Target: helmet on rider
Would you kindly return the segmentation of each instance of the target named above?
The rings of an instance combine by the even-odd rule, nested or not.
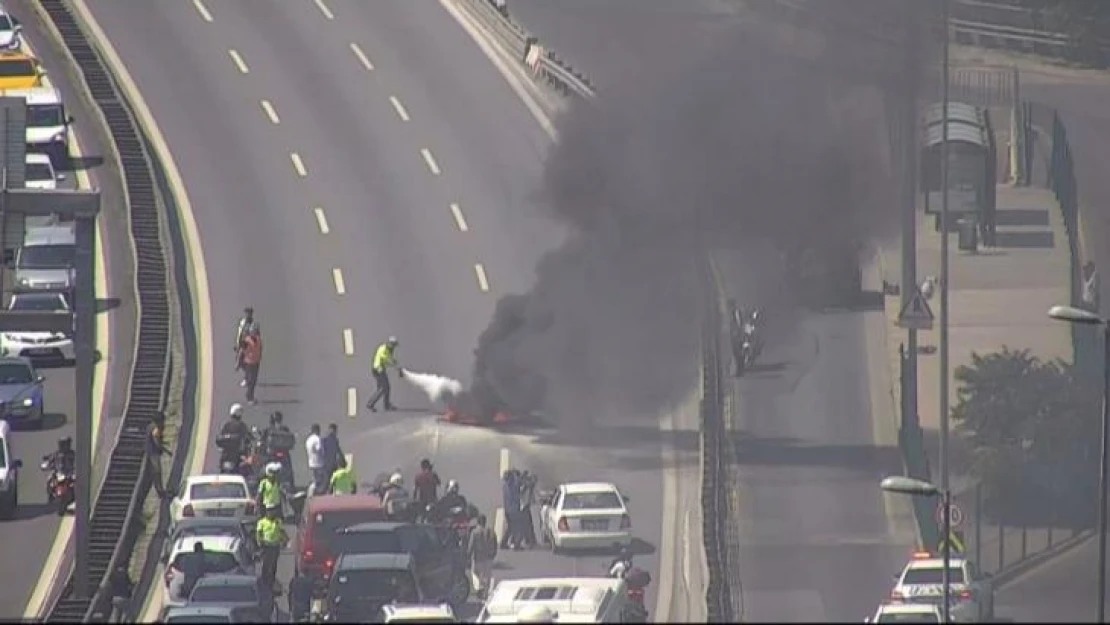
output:
[[[518,623],[552,623],[556,622],[557,614],[546,606],[540,605],[531,605],[523,608],[517,612],[516,619]]]
[[[389,479],[389,485],[396,487],[402,487],[404,482],[402,474],[398,472],[391,475]]]
[[[277,425],[282,424],[283,420],[283,415],[281,411],[275,411],[271,414],[270,421],[271,425]]]
[[[72,449],[72,437],[64,437],[59,439],[57,443],[59,451],[67,452]]]
[[[247,306],[244,308],[244,312],[245,316],[249,317],[253,315],[254,311],[253,307],[251,306]]]
[[[229,413],[230,417],[237,420],[241,419],[243,413],[243,409],[242,405],[238,403],[235,403],[230,406]]]
[[[621,560],[630,561],[633,556],[631,549],[627,546],[622,546],[619,550],[618,554],[618,558]]]
[[[396,347],[398,345],[398,341],[397,337],[393,336],[390,336],[387,340],[387,344],[392,347]]]
[[[282,467],[281,463],[275,462],[270,462],[265,467],[265,476],[276,476],[280,471]]]
[[[457,481],[453,479],[450,479],[447,484],[446,488],[446,492],[452,494],[458,494],[459,490],[459,485]]]

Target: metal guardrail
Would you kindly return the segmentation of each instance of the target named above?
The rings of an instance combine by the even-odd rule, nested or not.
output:
[[[956,42],[980,47],[1029,53],[1101,67],[1110,66],[1110,39],[1098,36],[1094,32],[1079,34],[1074,30],[1076,24],[1068,24],[1051,11],[1033,9],[1000,0],[955,0],[952,6],[951,31]]]
[[[458,0],[460,5],[485,26],[487,31],[495,36],[503,48],[511,52],[518,61],[529,69],[535,76],[543,78],[549,85],[565,96],[575,96],[586,99],[594,97],[595,89],[586,76],[545,48],[539,43],[538,39],[512,20],[507,13],[500,10],[489,0]]]
[[[704,270],[705,290],[707,302],[701,340],[702,363],[702,395],[699,408],[701,423],[702,515],[706,562],[709,573],[706,590],[707,622],[736,622],[731,595],[733,584],[729,560],[732,555],[726,543],[728,512],[729,479],[726,473],[727,446],[731,444],[724,417],[722,379],[723,365],[720,353],[722,322],[720,307],[721,296],[714,278],[711,263],[707,258]]]
[[[90,520],[90,583],[99,589],[94,597],[74,597],[72,573],[47,617],[47,621],[76,622],[107,614],[111,608],[111,594],[105,584],[109,571],[128,562],[142,524],[142,505],[151,484],[145,468],[144,447],[145,429],[164,402],[170,368],[169,349],[171,318],[166,254],[160,236],[160,218],[150,164],[134,120],[121,99],[110,76],[64,0],[37,0],[36,12],[44,21],[49,20],[83,77],[89,93],[103,115],[119,158],[136,258],[136,289],[139,314],[137,339],[125,413]]]

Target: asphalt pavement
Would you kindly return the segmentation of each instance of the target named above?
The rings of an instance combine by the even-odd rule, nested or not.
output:
[[[98,268],[102,274],[98,282],[98,315],[108,318],[97,325],[101,329],[110,328],[108,335],[99,337],[104,343],[98,368],[100,396],[94,396],[99,424],[98,428],[97,475],[102,475],[103,463],[118,431],[119,420],[126,403],[126,380],[130,369],[134,338],[132,333],[123,330],[134,327],[134,309],[130,286],[131,266],[127,226],[118,178],[102,169],[102,148],[91,133],[80,130],[84,124],[93,123],[92,117],[81,107],[65,77],[59,58],[29,20],[24,19],[25,33],[45,67],[52,83],[59,88],[70,113],[78,119],[75,130],[82,152],[70,164],[60,188],[76,188],[85,176],[92,187],[101,188],[104,217],[100,225],[105,265]],[[38,469],[41,458],[55,450],[58,438],[75,436],[75,378],[72,366],[41,367],[40,372],[45,378],[46,417],[42,429],[18,429],[13,435],[12,454],[25,463],[19,477],[19,506],[14,519],[2,522],[4,538],[0,543],[0,560],[24,567],[18,575],[7,575],[0,587],[0,617],[22,619],[32,598],[41,601],[47,588],[41,582],[49,580],[55,570],[68,571],[71,553],[60,550],[59,529],[65,534],[72,531],[72,516],[63,523],[47,503],[45,477]]]
[[[498,476],[503,464],[536,470],[545,484],[577,479],[614,481],[630,496],[633,521],[645,553],[640,563],[655,571],[663,524],[661,435],[657,416],[637,415],[598,426],[591,444],[571,443],[554,433],[512,435],[439,423],[425,396],[395,380],[397,413],[369,413],[362,407],[372,389],[368,373],[372,349],[389,334],[400,337],[399,359],[408,367],[467,379],[477,335],[485,328],[498,295],[528,288],[536,259],[564,234],[539,216],[534,201],[549,140],[505,81],[455,20],[436,3],[296,2],[149,2],[135,4],[90,0],[88,4],[139,88],[173,154],[195,213],[210,279],[215,345],[214,428],[224,420],[228,404],[243,399],[233,368],[232,334],[243,305],[253,305],[263,329],[265,352],[257,407],[247,408],[247,421],[263,425],[270,410],[283,410],[288,424],[303,438],[310,424],[334,422],[362,480],[398,466],[411,478],[421,457],[431,457],[442,477],[459,479],[464,493],[490,514],[500,503]],[[601,573],[608,558],[506,553],[496,578]],[[685,431],[677,436],[683,449],[666,466],[696,461],[696,436]],[[297,453],[294,466],[299,477],[307,474],[303,454]],[[279,577],[287,581],[293,561],[286,557]]]

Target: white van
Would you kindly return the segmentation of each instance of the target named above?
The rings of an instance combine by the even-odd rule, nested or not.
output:
[[[626,586],[624,580],[605,577],[581,577],[577,578],[545,578],[506,580],[497,583],[476,620],[480,623],[519,623],[518,614],[531,608],[543,607],[554,615],[553,623],[622,623],[628,602]]]
[[[12,457],[13,451],[11,441],[11,428],[6,420],[0,420],[0,515],[4,518],[12,518],[18,505],[18,480],[19,470],[22,466],[21,460]]]
[[[28,150],[48,154],[58,166],[62,165],[68,155],[68,130],[73,121],[72,117],[68,116],[59,91],[53,87],[41,86],[30,88],[1,90],[0,95],[7,97],[23,97],[26,101],[26,139]]]

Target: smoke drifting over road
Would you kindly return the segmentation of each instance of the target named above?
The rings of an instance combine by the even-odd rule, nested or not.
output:
[[[874,54],[874,62],[888,67],[860,67],[860,35],[829,30],[813,39],[806,59],[799,59],[793,42],[784,42],[740,22],[733,32],[719,32],[709,55],[675,60],[654,83],[606,84],[594,105],[576,107],[560,121],[560,143],[550,151],[542,188],[547,214],[570,228],[569,240],[538,263],[535,287],[528,293],[503,297],[476,348],[472,388],[460,401],[467,412],[490,414],[503,407],[517,413],[543,409],[562,425],[582,424],[604,412],[651,415],[686,392],[697,374],[698,323],[706,300],[698,271],[707,249],[714,246],[782,247],[804,245],[818,238],[860,241],[888,223],[897,199],[891,182],[885,115],[874,77],[905,71],[899,54]],[[757,260],[746,277],[764,292],[788,291],[777,270],[778,256]],[[852,17],[851,2],[836,2]],[[853,24],[866,30],[866,19]]]

